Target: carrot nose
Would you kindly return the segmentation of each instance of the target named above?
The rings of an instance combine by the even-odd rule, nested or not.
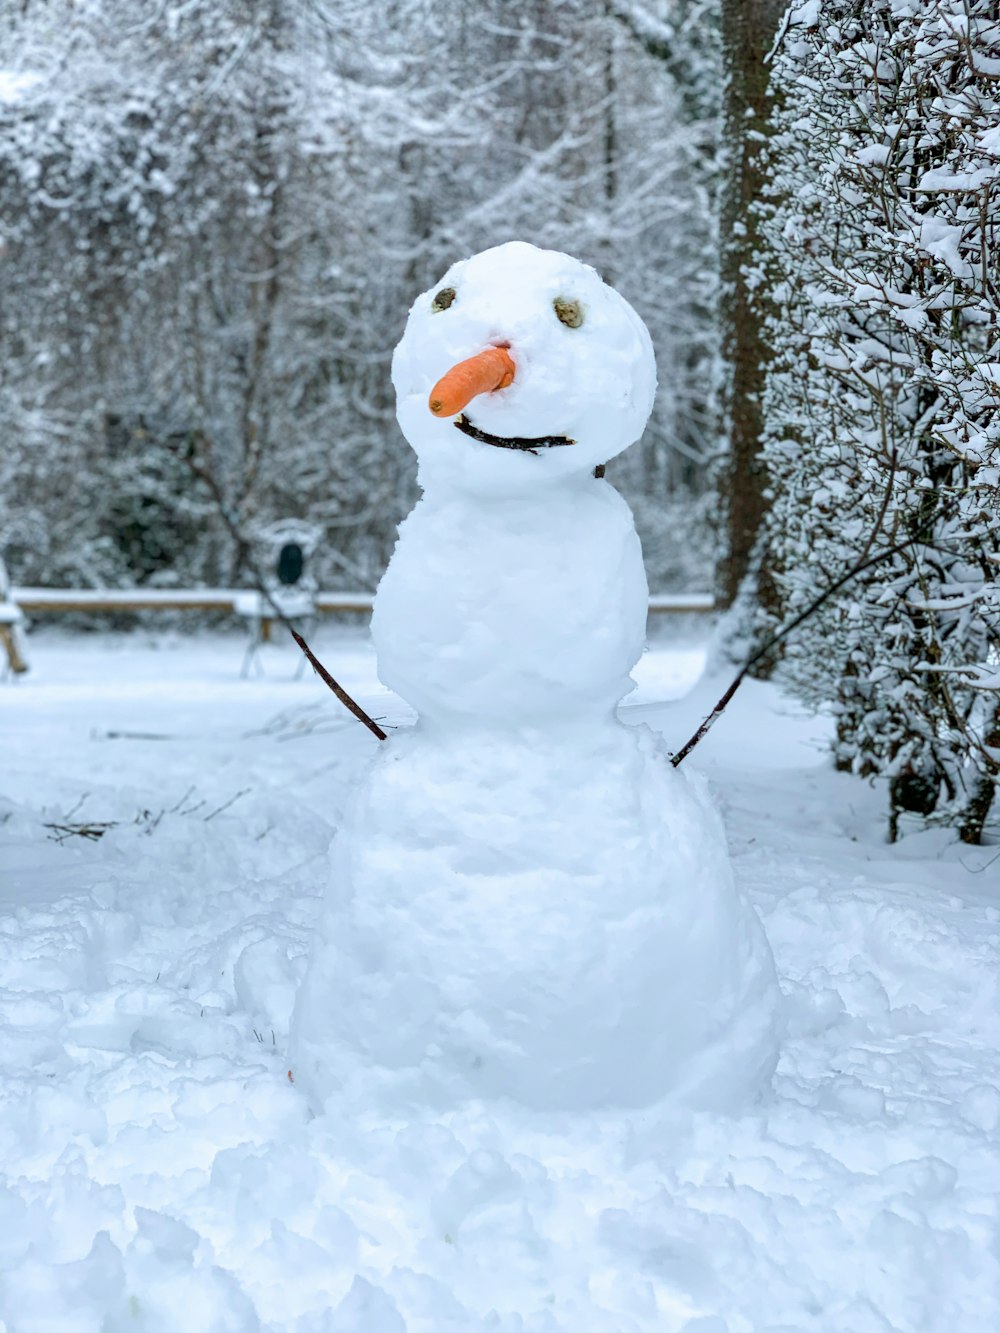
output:
[[[460,412],[477,395],[508,387],[514,380],[516,367],[506,348],[498,346],[490,346],[473,356],[455,365],[436,383],[429,396],[429,410],[438,417],[452,416]]]

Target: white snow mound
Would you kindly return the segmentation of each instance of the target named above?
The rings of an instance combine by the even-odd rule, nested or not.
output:
[[[395,739],[364,785],[334,847],[331,893],[298,1008],[293,1060],[296,1078],[320,1103],[346,1086],[368,1064],[393,1075],[393,1097],[443,1106],[467,1096],[511,1097],[539,1109],[648,1104],[667,1093],[704,1107],[732,1108],[757,1091],[774,1068],[777,991],[770,952],[753,909],[734,892],[722,827],[699,786],[671,768],[651,734],[609,722],[604,728],[553,737],[439,736],[418,731]]]

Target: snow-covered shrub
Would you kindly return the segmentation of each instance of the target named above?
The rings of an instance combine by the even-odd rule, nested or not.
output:
[[[946,817],[971,841],[978,841],[996,783],[1000,756],[998,555],[1000,439],[1000,25],[994,0],[811,0],[793,8],[774,60],[773,76],[781,101],[770,159],[773,178],[764,226],[771,262],[758,276],[769,305],[773,361],[766,392],[766,457],[774,489],[769,538],[787,615],[794,614],[852,563],[895,546],[895,552],[850,583],[789,643],[783,669],[803,697],[833,706],[838,719],[837,764],[890,779],[892,837],[900,809]]]

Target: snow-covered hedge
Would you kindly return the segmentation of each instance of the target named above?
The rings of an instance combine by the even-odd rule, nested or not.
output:
[[[837,762],[860,773],[890,777],[893,837],[899,809],[947,817],[972,841],[978,840],[998,776],[1000,596],[997,591],[1000,459],[1000,25],[994,0],[810,0],[793,8],[774,57],[773,81],[781,104],[771,151],[772,188],[764,226],[770,258],[758,276],[769,307],[773,360],[766,393],[766,456],[774,488],[769,538],[786,610],[792,614],[863,554],[899,547],[831,600],[788,647],[785,674],[809,701],[832,704],[838,719]]]

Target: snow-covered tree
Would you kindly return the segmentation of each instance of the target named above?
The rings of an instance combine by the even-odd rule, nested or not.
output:
[[[238,573],[241,553],[212,516],[212,505],[181,464],[194,452],[207,459],[239,524],[311,491],[320,435],[341,413],[348,394],[338,353],[339,327],[352,319],[350,284],[337,283],[334,255],[364,188],[350,169],[361,113],[371,102],[334,61],[320,16],[269,2],[169,6],[139,21],[131,4],[94,0],[63,12],[57,3],[31,8],[19,30],[19,63],[29,76],[5,107],[0,201],[10,269],[2,316],[5,352],[23,363],[26,345],[36,349],[19,383],[32,410],[43,400],[74,423],[87,422],[84,458],[78,461],[52,435],[41,466],[73,476],[73,487],[49,496],[56,545],[47,566],[56,576],[89,549],[93,581],[125,581],[133,577],[229,578]],[[360,446],[343,487],[324,468],[324,493],[313,501],[333,525],[346,515],[353,529],[363,501],[388,500],[376,460]],[[59,532],[65,509],[80,509],[85,522],[74,543]],[[164,546],[148,520],[162,509],[176,539]]]
[[[709,555],[688,497],[704,487],[705,457],[715,445],[710,192],[697,166],[710,118],[685,111],[685,94],[601,0],[550,0],[370,5],[364,0],[175,0],[145,9],[125,0],[37,0],[0,18],[0,126],[0,230],[7,245],[0,313],[7,421],[33,424],[13,428],[0,504],[0,537],[21,580],[109,583],[239,579],[244,555],[188,464],[210,470],[239,531],[288,512],[319,522],[328,536],[317,556],[320,578],[373,586],[413,494],[413,462],[395,427],[388,363],[411,299],[455,257],[516,236],[579,254],[609,274],[650,323],[663,369],[660,402],[643,446],[616,466],[616,481],[637,503],[655,579],[691,583],[695,551]]]
[[[757,276],[773,310],[769,333],[775,356],[766,394],[767,458],[774,489],[769,539],[789,615],[852,565],[891,551],[848,584],[788,645],[783,671],[809,701],[832,704],[837,718],[836,758],[840,766],[889,779],[892,837],[901,810],[947,819],[967,841],[979,841],[1000,771],[1000,597],[997,586],[1000,515],[1000,392],[1000,21],[993,0],[809,0],[792,9],[772,74],[783,101],[770,157],[773,180],[765,231],[772,263]]]

